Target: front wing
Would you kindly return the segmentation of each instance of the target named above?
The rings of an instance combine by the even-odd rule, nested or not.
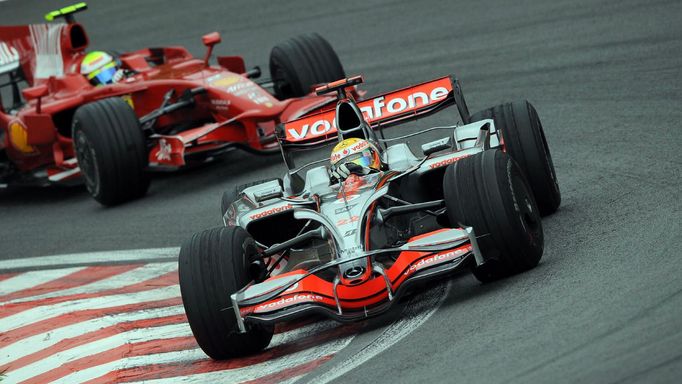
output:
[[[292,271],[265,281],[271,287],[263,292],[249,294],[257,285],[248,287],[231,296],[233,306],[241,331],[246,329],[244,324],[253,323],[274,323],[289,320],[311,314],[321,314],[341,322],[356,321],[385,312],[391,307],[410,285],[416,282],[453,272],[461,268],[470,266],[473,262],[480,263],[480,257],[473,232],[468,228],[469,237],[452,248],[440,250],[416,251],[410,250],[400,252],[394,263],[386,270],[374,262],[375,276],[362,284],[351,286],[325,280],[312,273],[301,270]],[[336,261],[316,269],[315,274],[321,270],[338,266],[342,262]]]

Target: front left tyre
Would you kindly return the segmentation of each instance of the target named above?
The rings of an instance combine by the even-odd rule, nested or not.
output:
[[[141,197],[147,192],[150,180],[146,169],[148,162],[145,139],[134,111],[125,101],[119,98],[108,98],[84,105],[75,112],[72,125],[72,136],[77,159],[87,190],[94,199],[106,206],[112,206]]]
[[[251,280],[248,267],[257,250],[254,241],[243,228],[230,226],[210,229],[196,234],[182,245],[179,257],[179,280],[182,298],[188,321],[197,342],[204,352],[213,359],[220,360],[257,353],[267,347],[272,337],[274,328],[271,326],[247,324],[247,333],[239,333],[236,315],[232,307],[230,296],[248,284]]]

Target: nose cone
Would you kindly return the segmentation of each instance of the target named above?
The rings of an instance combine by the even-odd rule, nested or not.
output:
[[[341,283],[345,285],[357,285],[362,283],[368,280],[372,276],[372,271],[368,263],[364,260],[359,260],[354,262],[343,265],[341,269]]]

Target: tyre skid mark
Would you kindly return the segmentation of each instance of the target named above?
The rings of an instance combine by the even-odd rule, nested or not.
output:
[[[180,377],[222,371],[222,376],[225,381],[232,382],[229,371],[257,365],[270,361],[275,362],[279,359],[299,353],[316,353],[315,348],[325,344],[335,343],[344,338],[352,338],[360,326],[355,324],[346,326],[339,326],[323,331],[313,330],[308,332],[309,334],[300,338],[291,338],[283,343],[269,348],[257,355],[222,361],[216,361],[206,358],[194,361],[177,362],[165,364],[153,364],[119,370],[112,373],[100,382],[117,382],[121,383],[135,381],[142,381],[162,379],[169,379],[174,380]]]

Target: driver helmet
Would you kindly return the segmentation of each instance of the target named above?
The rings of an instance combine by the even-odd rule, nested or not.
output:
[[[340,164],[351,163],[376,170],[380,170],[381,164],[379,152],[375,145],[366,140],[358,138],[349,138],[338,143],[333,149],[331,155],[331,164],[333,168]]]
[[[87,54],[83,59],[81,63],[81,72],[92,84],[96,86],[114,83],[114,77],[117,70],[116,63],[112,56],[102,51],[94,51]]]

